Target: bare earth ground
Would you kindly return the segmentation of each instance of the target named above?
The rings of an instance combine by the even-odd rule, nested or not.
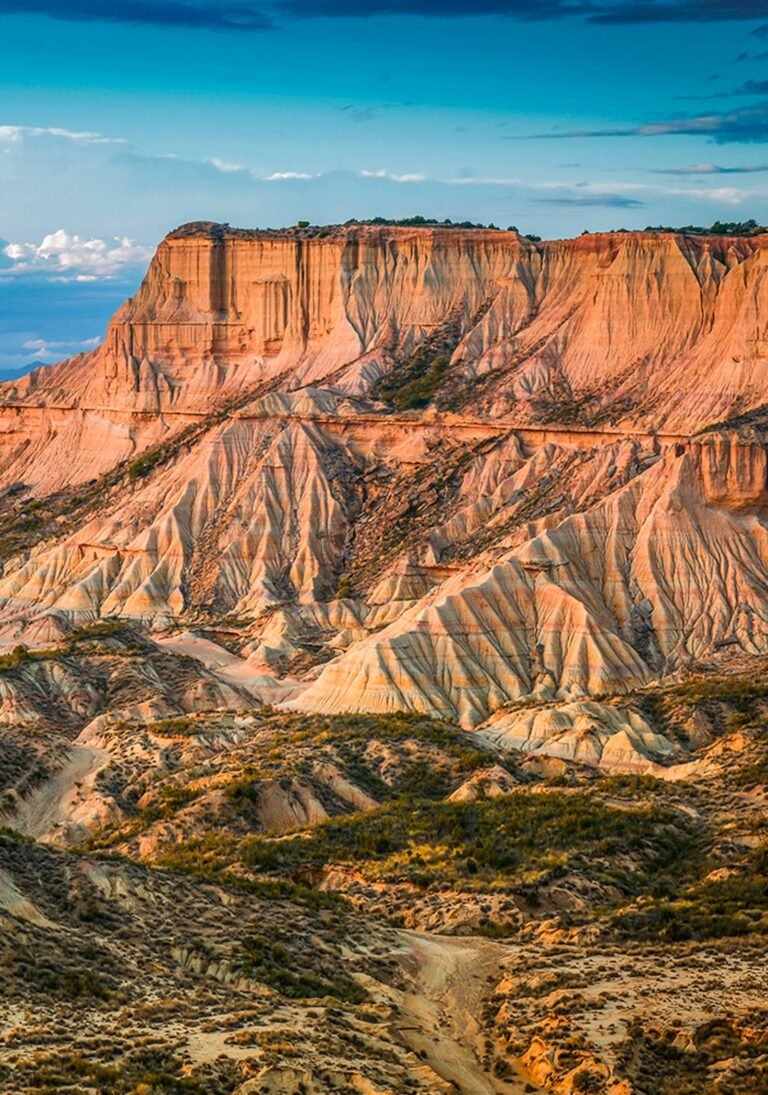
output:
[[[7,695],[32,696],[39,681],[79,673],[67,697],[79,707],[40,707],[36,725],[7,736],[0,860],[0,1089],[4,1092],[202,1093],[273,1092],[283,1095],[422,1092],[457,1094],[750,1095],[763,1089],[768,1069],[765,852],[767,668],[742,659],[642,694],[632,702],[672,740],[695,729],[701,743],[656,775],[604,775],[591,766],[512,751],[454,726],[414,715],[322,717],[267,708],[220,675],[243,660],[203,641],[204,662],[192,660],[188,637],[179,651],[149,643],[123,624],[83,631],[76,658],[67,650],[10,662],[2,676]],[[199,711],[201,688],[216,706]]]
[[[86,801],[99,771],[110,762],[110,754],[104,750],[80,744],[72,744],[64,762],[52,779],[41,785],[23,802],[14,818],[14,827],[22,834],[36,840],[44,840],[51,837],[59,837],[73,826],[76,835],[77,828],[71,817],[76,813],[77,803]]]
[[[424,1058],[438,1075],[459,1090],[485,1095],[500,1093],[516,1095],[531,1088],[522,1078],[504,1081],[480,1069],[485,1052],[483,1031],[480,1018],[489,983],[493,983],[499,976],[502,963],[508,952],[507,948],[481,939],[458,939],[411,932],[404,935],[409,951],[405,957],[405,964],[414,978],[414,985],[400,1003],[401,1022],[397,1028],[407,1044]]]

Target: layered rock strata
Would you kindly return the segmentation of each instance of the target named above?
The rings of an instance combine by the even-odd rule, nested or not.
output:
[[[197,224],[174,232],[162,243],[139,292],[116,314],[102,348],[1,388],[3,503],[15,520],[0,579],[0,625],[5,643],[49,638],[97,617],[127,617],[155,631],[235,620],[234,644],[253,674],[290,675],[293,705],[315,711],[414,709],[477,725],[520,697],[562,703],[633,689],[732,647],[763,653],[767,636],[766,459],[759,408],[768,398],[765,283],[766,241],[628,233],[538,244],[508,232],[354,226],[323,231],[250,232]],[[445,359],[411,411],[396,395],[424,377],[439,348]],[[24,523],[44,500],[49,521],[24,541]],[[738,414],[739,427],[699,431]]]

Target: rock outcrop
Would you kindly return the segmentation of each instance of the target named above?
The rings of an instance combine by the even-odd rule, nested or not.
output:
[[[197,415],[258,384],[294,388],[316,383],[360,395],[439,330],[452,364],[444,380],[445,404],[491,415],[514,414],[516,421],[610,421],[626,427],[688,431],[768,400],[768,337],[764,318],[766,238],[733,239],[626,233],[533,244],[513,232],[357,226],[329,230],[245,231],[204,223],[181,228],[163,240],[139,291],[113,318],[103,347],[3,387],[2,431],[5,474],[52,484],[56,456],[74,450],[90,456],[68,466],[70,481],[91,477]],[[46,438],[45,454],[36,440]]]
[[[2,504],[8,517],[0,586],[0,633],[5,643],[41,641],[99,617],[125,617],[153,630],[224,626],[244,679],[289,677],[292,706],[319,712],[417,710],[478,726],[512,700],[567,704],[637,688],[731,648],[759,655],[768,639],[768,464],[759,408],[768,401],[767,240],[624,233],[534,244],[512,232],[354,226],[328,230],[242,231],[205,223],[176,230],[162,243],[139,292],[119,310],[100,349],[0,388]],[[568,735],[514,725],[511,737],[580,753]],[[611,725],[588,753],[611,755]],[[626,756],[636,752],[635,727],[627,726]],[[700,432],[727,418],[734,425]]]
[[[472,565],[448,579],[387,628],[354,645],[342,658],[328,666],[295,703],[312,710],[386,710],[402,707],[458,718],[463,724],[476,725],[508,700],[524,697],[552,700],[620,692],[645,684],[655,676],[687,667],[719,647],[733,642],[754,654],[764,651],[768,637],[768,537],[759,504],[767,483],[765,449],[714,438],[666,449],[663,459],[591,508],[531,537],[485,570]],[[718,505],[727,495],[728,509]]]
[[[361,391],[441,324],[454,324],[452,359],[462,376],[491,379],[491,385],[522,404],[564,385],[572,398],[601,391],[613,401],[634,397],[623,418],[638,422],[648,398],[663,399],[666,424],[687,429],[765,395],[765,381],[754,367],[768,353],[763,304],[768,250],[764,236],[746,240],[634,233],[590,236],[535,244],[513,232],[356,226],[325,231],[245,231],[204,224],[182,227],[162,241],[139,292],[117,312],[101,349],[51,368],[42,368],[12,387],[21,402],[51,401],[136,412],[209,407],[227,391],[269,376],[282,376],[290,387],[330,381],[347,391]],[[653,406],[652,426],[663,421]]]

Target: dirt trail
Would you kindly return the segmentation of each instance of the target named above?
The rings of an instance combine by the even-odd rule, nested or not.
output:
[[[68,749],[67,759],[53,776],[34,790],[32,794],[23,802],[11,820],[12,826],[23,834],[38,840],[60,843],[62,837],[66,839],[68,829],[78,824],[73,818],[73,810],[81,800],[86,799],[92,788],[97,774],[110,760],[110,754],[104,750],[85,745],[75,744]]]
[[[399,1008],[400,1016],[398,1030],[402,1040],[425,1061],[435,1073],[463,1095],[521,1095],[536,1089],[521,1078],[501,1080],[483,1066],[484,1038],[479,1019],[489,986],[489,978],[501,979],[500,964],[510,953],[510,948],[480,938],[434,936],[418,932],[402,931],[405,950],[400,960],[412,981],[412,989],[404,995]]]

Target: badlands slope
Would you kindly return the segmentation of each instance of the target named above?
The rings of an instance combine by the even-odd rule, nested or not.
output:
[[[765,238],[734,239],[624,233],[534,244],[512,232],[366,227],[248,232],[207,224],[182,227],[163,241],[139,292],[118,311],[100,349],[0,387],[0,1092],[358,1095],[524,1095],[752,1095],[768,1084],[766,774],[768,770],[768,364]]]
[[[759,410],[768,402],[768,241],[623,232],[534,244],[513,232],[357,226],[276,232],[195,223],[164,239],[137,294],[117,312],[101,348],[0,387],[0,479],[3,514],[0,633],[5,646],[47,644],[98,618],[126,618],[185,653],[204,636],[217,666],[257,696],[311,712],[416,710],[507,735],[508,743],[600,760],[606,744],[620,734],[605,759],[621,765],[664,763],[665,744],[638,720],[620,725],[594,698],[626,692],[728,653],[759,655],[768,635],[768,469]],[[551,714],[533,721],[519,705],[533,700]]]

